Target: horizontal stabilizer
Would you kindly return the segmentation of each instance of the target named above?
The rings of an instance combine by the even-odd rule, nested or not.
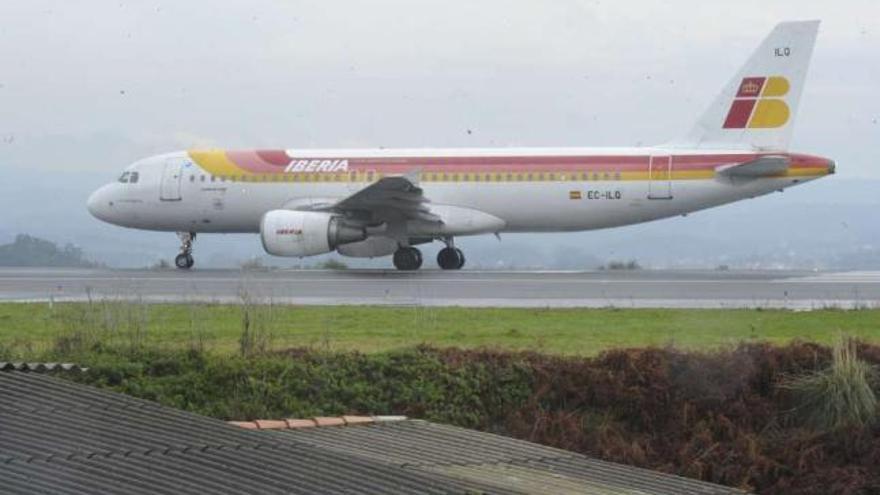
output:
[[[742,177],[753,178],[774,176],[783,174],[788,170],[790,163],[790,158],[786,156],[771,156],[767,155],[744,163],[720,166],[715,171],[720,175],[731,177]]]

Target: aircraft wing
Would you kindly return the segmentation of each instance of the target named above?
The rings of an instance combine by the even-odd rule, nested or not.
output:
[[[439,216],[431,212],[426,205],[430,201],[423,195],[423,191],[410,176],[388,176],[382,178],[366,187],[337,202],[327,209],[342,212],[351,212],[362,215],[367,214],[373,219],[379,221],[385,221],[398,219],[409,220],[417,220],[438,223],[442,221]]]
[[[783,156],[778,156],[766,155],[750,161],[741,163],[721,166],[716,169],[718,174],[729,177],[755,178],[772,176],[782,174],[788,170],[790,163],[790,158]]]

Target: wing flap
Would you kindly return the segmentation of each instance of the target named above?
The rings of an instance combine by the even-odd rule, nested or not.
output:
[[[387,221],[389,215],[409,220],[418,220],[430,222],[441,222],[440,217],[432,213],[426,205],[430,202],[423,194],[423,190],[415,184],[411,176],[390,176],[384,177],[334,204],[330,209],[337,211],[367,212],[378,221]]]

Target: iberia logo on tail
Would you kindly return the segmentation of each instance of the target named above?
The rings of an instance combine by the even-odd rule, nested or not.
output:
[[[788,120],[790,115],[789,107],[782,98],[789,92],[790,84],[786,78],[779,76],[769,77],[747,77],[742,80],[735,98],[722,128],[729,129],[760,128],[775,128],[783,126]]]

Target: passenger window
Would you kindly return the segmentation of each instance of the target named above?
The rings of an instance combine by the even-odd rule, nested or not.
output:
[[[190,177],[190,182],[195,182],[195,177],[196,176],[192,175]]]
[[[205,175],[203,174],[201,175],[200,176],[200,180],[201,182],[205,182]]]

